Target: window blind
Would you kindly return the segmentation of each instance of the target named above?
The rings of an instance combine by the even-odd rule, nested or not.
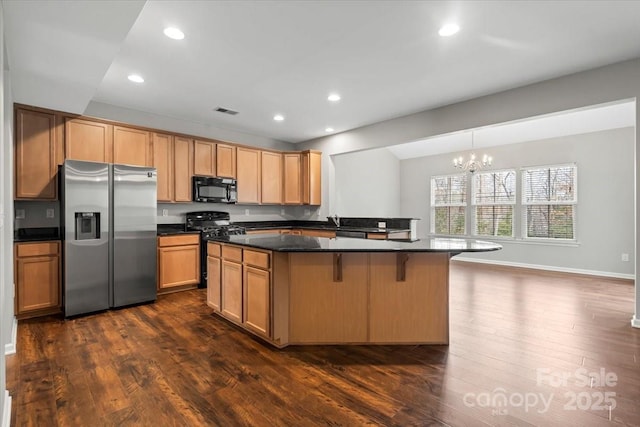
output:
[[[474,207],[474,234],[482,236],[494,236],[513,237],[513,213],[516,200],[516,175],[515,170],[504,170],[479,173],[475,174],[473,180],[473,194],[472,203]]]
[[[464,235],[466,231],[467,180],[465,174],[456,174],[458,175],[437,176],[431,177],[431,232],[436,234],[453,235]]]

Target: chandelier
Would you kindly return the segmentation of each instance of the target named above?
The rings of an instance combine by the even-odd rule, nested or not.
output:
[[[465,161],[462,156],[453,159],[454,167],[459,169],[473,173],[484,168],[492,165],[492,157],[485,154],[483,155],[482,160],[476,159],[476,155],[473,151],[474,147],[474,134],[472,131],[471,153],[469,159]]]

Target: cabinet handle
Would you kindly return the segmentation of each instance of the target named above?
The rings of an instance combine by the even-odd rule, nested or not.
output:
[[[342,263],[342,254],[340,253],[334,253],[333,260],[333,281],[336,282],[342,282],[343,278]]]
[[[396,281],[401,282],[406,281],[406,264],[410,256],[406,253],[398,253],[397,256],[396,277]]]

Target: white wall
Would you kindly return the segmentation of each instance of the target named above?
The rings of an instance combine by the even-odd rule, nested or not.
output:
[[[543,266],[548,268],[632,278],[634,273],[634,262],[621,262],[621,253],[628,253],[632,261],[635,252],[633,233],[628,232],[634,228],[634,189],[628,183],[634,180],[634,127],[599,132],[489,148],[482,151],[492,155],[494,159],[492,170],[515,168],[517,172],[520,167],[569,163],[576,162],[578,167],[578,204],[576,220],[576,233],[578,245],[539,244],[525,243],[521,239],[519,215],[515,217],[517,240],[495,240],[505,247],[502,251],[489,253],[460,255],[456,258],[469,258],[516,265]],[[413,216],[421,218],[418,230],[419,236],[424,237],[430,232],[430,176],[456,173],[451,161],[455,153],[405,160],[401,161],[402,216]],[[520,184],[518,179],[518,205],[521,199]]]
[[[333,213],[347,217],[400,217],[400,161],[386,148],[378,149],[333,156],[332,159],[335,170],[335,192],[336,204]]]
[[[12,342],[12,329],[14,321],[13,307],[13,230],[11,221],[12,213],[13,194],[12,189],[13,181],[11,123],[11,94],[5,52],[4,33],[0,31],[0,171],[2,179],[0,186],[0,340],[2,352],[0,359],[0,426],[9,426],[11,400],[6,390],[5,349],[11,350],[15,346]],[[4,26],[2,5],[0,3],[0,30]]]
[[[422,139],[433,136],[500,123],[616,101],[640,98],[640,58],[631,60],[533,84],[470,100],[382,122],[334,135],[327,136],[299,144],[300,149],[316,149],[322,151],[325,159],[332,155],[366,149],[383,147]],[[328,215],[335,208],[335,199],[330,197],[335,190],[335,172],[330,169],[323,176],[323,204],[318,215]],[[634,215],[635,219],[634,229],[629,231],[635,236],[635,265],[639,262],[640,232],[640,223],[636,212],[640,212],[640,198],[635,197]],[[634,326],[640,327],[640,288],[636,285]],[[639,164],[640,152],[636,147],[640,139],[640,126],[636,126],[634,134],[635,153],[635,165]],[[634,181],[628,185],[639,188],[640,174],[635,173]],[[640,123],[640,108],[636,107],[636,123]]]

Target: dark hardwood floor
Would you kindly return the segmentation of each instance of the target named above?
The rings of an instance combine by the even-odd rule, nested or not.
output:
[[[101,313],[66,321],[52,317],[19,322],[17,354],[7,357],[7,386],[12,396],[12,426],[230,426],[243,425],[276,426],[446,425],[457,426],[640,426],[640,330],[631,327],[634,288],[630,281],[453,262],[451,267],[450,346],[306,346],[275,350],[213,315],[205,303],[205,290],[195,290],[163,296],[154,304]]]

